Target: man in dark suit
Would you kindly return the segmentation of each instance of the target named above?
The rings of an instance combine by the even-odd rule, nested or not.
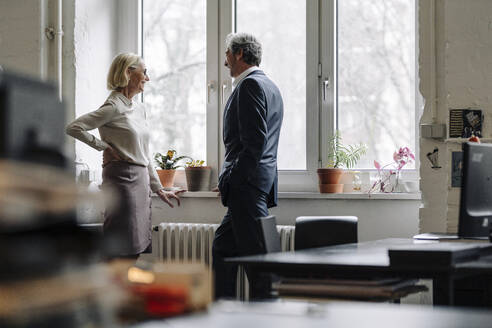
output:
[[[261,61],[262,50],[261,45],[254,36],[245,33],[229,34],[226,40],[226,55],[225,66],[229,68],[233,83],[234,89],[225,106],[223,120],[223,139],[225,147],[225,159],[219,178],[218,186],[223,204],[228,210],[215,235],[213,246],[213,259],[215,278],[215,297],[235,297],[235,280],[237,273],[237,266],[224,263],[223,258],[228,257],[266,253],[255,218],[268,215],[268,208],[277,205],[277,151],[283,115],[283,101],[278,88],[258,67]],[[269,279],[259,279],[257,295],[266,290],[263,286],[269,283]]]

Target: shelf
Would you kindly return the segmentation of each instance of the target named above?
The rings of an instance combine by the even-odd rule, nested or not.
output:
[[[468,138],[448,138],[443,140],[445,144],[446,143],[463,143],[468,141]],[[483,143],[492,143],[492,138],[482,138],[479,140]]]

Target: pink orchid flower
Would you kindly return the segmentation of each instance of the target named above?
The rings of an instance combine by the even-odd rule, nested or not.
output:
[[[374,183],[369,191],[369,194],[374,191],[378,190],[378,188],[380,192],[391,192],[394,191],[394,186],[388,191],[386,187],[389,185],[390,177],[392,175],[398,175],[405,165],[415,160],[415,156],[409,147],[399,147],[399,149],[393,153],[393,158],[394,162],[382,166],[378,161],[374,160],[374,166],[378,171],[378,180]]]

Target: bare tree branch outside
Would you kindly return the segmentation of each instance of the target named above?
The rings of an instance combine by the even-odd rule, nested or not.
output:
[[[144,95],[144,100],[148,113],[148,117],[151,127],[151,146],[154,152],[165,152],[169,149],[175,149],[178,155],[188,155],[196,159],[206,159],[206,101],[205,97],[206,71],[206,0],[143,0],[143,7],[144,36],[143,45],[143,54],[149,73],[151,81]]]
[[[368,152],[358,164],[358,168],[373,168],[373,159],[382,163],[391,162],[393,153],[401,145],[415,150],[415,0],[338,0],[337,5],[337,96],[338,127],[346,144],[364,142],[369,146]],[[151,79],[144,96],[151,125],[151,145],[154,151],[163,152],[171,148],[182,154],[203,160],[206,156],[206,0],[144,0],[143,15],[144,28],[143,53]],[[260,66],[280,88],[284,101],[285,110],[279,148],[279,169],[306,169],[306,97],[306,78],[318,78],[306,76],[306,2],[297,0],[236,0],[236,26],[238,32],[248,32],[257,36],[263,45],[263,60]]]
[[[379,0],[375,1],[355,0],[338,0],[338,123],[345,143],[365,142],[369,147],[368,154],[358,163],[361,168],[373,168],[373,159],[387,164],[393,161],[392,156],[394,151],[401,147],[407,146],[415,150],[415,0]]]
[[[260,67],[278,86],[282,95],[284,103],[284,118],[280,137],[278,157],[278,163],[279,169],[306,169],[306,37],[306,1],[291,1],[287,4],[285,0],[236,0],[236,8],[237,28],[238,32],[246,32],[251,33],[258,37],[263,47],[263,59]]]

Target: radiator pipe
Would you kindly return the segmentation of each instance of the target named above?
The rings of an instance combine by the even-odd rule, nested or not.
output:
[[[56,55],[55,59],[56,71],[56,81],[58,85],[58,92],[59,100],[62,101],[62,44],[63,31],[62,26],[63,17],[62,10],[62,0],[57,0],[56,9],[57,13],[56,17],[55,40]]]

